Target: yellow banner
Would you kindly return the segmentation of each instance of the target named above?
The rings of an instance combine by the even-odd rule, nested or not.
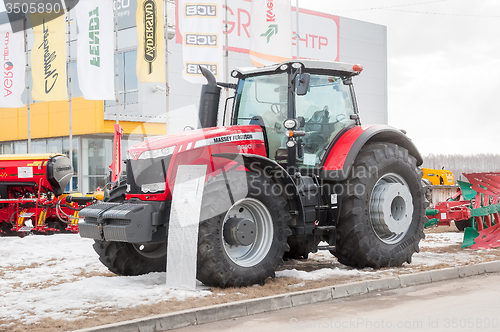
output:
[[[32,23],[34,36],[34,42],[31,53],[31,64],[33,84],[32,97],[34,101],[55,101],[68,99],[67,90],[66,65],[66,30],[65,15],[58,16],[53,14],[42,13],[44,14],[31,14],[30,17]]]
[[[136,70],[137,76],[140,82],[146,82],[165,83],[164,45],[163,22],[163,0],[138,0],[136,15],[136,21],[138,36],[138,44]]]

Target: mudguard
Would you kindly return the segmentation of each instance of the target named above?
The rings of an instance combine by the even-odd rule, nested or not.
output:
[[[274,161],[265,157],[259,155],[249,154],[217,153],[219,154],[212,154],[212,157],[226,158],[237,161],[243,160],[243,164],[248,171],[258,173],[275,183],[279,185],[282,190],[282,194],[289,204],[290,206],[291,222],[290,226],[304,226],[305,222],[303,208],[297,188],[297,187],[285,169]]]
[[[416,158],[418,167],[423,163],[422,156],[410,138],[405,135],[402,131],[387,125],[373,125],[371,126],[356,126],[348,130],[333,143],[329,151],[328,155],[324,160],[320,174],[320,177],[328,180],[341,181],[345,180],[348,176],[355,159],[361,149],[365,144],[373,142],[384,142],[396,144],[407,149],[410,155]]]

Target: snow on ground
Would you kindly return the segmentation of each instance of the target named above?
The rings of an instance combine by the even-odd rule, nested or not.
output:
[[[163,301],[173,298],[181,300],[209,295],[210,291],[202,290],[195,292],[168,289],[165,282],[165,273],[151,273],[147,275],[134,277],[126,277],[113,275],[99,262],[98,257],[92,248],[93,240],[83,239],[78,235],[70,234],[58,234],[53,236],[36,236],[0,238],[2,249],[0,253],[0,319],[11,319],[20,320],[24,323],[30,323],[48,317],[55,319],[73,319],[97,309],[112,308],[124,308]]]
[[[26,324],[32,323],[48,317],[68,320],[89,317],[94,311],[103,309],[116,310],[142,305],[158,303],[170,299],[186,300],[190,298],[210,296],[221,297],[225,293],[215,293],[201,288],[194,292],[167,289],[165,281],[165,273],[151,273],[147,275],[132,277],[117,276],[111,273],[99,262],[98,257],[92,248],[93,240],[83,239],[74,234],[59,234],[51,236],[32,235],[24,238],[10,237],[0,238],[1,247],[0,256],[0,330],[2,320],[18,320]],[[426,240],[421,242],[422,251],[413,256],[413,263],[402,268],[375,270],[370,268],[359,270],[341,265],[328,251],[322,251],[310,255],[308,260],[289,261],[282,270],[276,273],[277,278],[290,277],[299,279],[299,283],[290,287],[301,287],[309,281],[343,277],[354,277],[358,279],[377,278],[411,272],[419,268],[441,264],[463,265],[472,260],[490,255],[489,251],[457,250],[448,253],[444,248],[461,244],[463,233],[434,233],[427,235]]]

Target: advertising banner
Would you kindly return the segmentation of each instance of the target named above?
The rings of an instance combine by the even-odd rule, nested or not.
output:
[[[65,16],[59,16],[45,13],[43,14],[34,14],[30,15],[33,27],[34,38],[34,42],[31,53],[31,62],[33,85],[32,98],[36,101],[59,101],[68,99],[67,90],[66,61],[66,27]]]
[[[223,26],[222,4],[221,0],[196,1],[184,0],[179,0],[177,10],[179,30],[182,37],[184,70],[183,68],[183,78],[192,83],[206,83],[199,69],[199,64],[212,72],[217,80],[223,79],[222,67],[223,51],[222,47],[223,43],[222,24]]]
[[[0,37],[3,43],[2,91],[0,101],[0,107],[11,108],[23,107],[24,105],[20,99],[25,88],[25,81],[26,59],[24,51],[24,37],[23,32],[12,33],[9,25],[5,24],[0,27]]]
[[[137,4],[136,21],[138,37],[138,44],[136,70],[137,76],[140,82],[146,82],[165,83],[164,39],[163,26],[163,0],[139,0]]]
[[[77,38],[77,66],[79,86],[84,98],[88,100],[115,100],[114,83],[114,29],[112,0],[80,0],[79,4],[75,7],[79,32]]]
[[[304,9],[300,9],[299,14],[300,35],[299,44],[301,58],[334,61],[339,61],[339,17],[334,15]],[[228,19],[227,23],[228,27],[229,51],[240,53],[250,53],[250,44],[252,24],[251,13],[252,0],[232,0],[228,2]],[[292,56],[296,58],[296,40],[293,36],[295,33],[296,21],[295,7],[292,7],[292,12],[291,17],[293,30],[290,36],[290,41],[292,45]],[[183,41],[179,23],[182,17],[182,13],[180,10],[180,4],[181,0],[177,0],[177,22],[176,43],[181,44]],[[224,25],[224,19],[225,13],[222,13],[220,20]],[[267,32],[267,30],[260,33]]]
[[[289,0],[252,0],[251,13],[252,22],[250,28],[251,32],[250,47],[249,55],[254,66],[259,67],[276,63],[280,63],[292,59],[292,45],[291,6]]]

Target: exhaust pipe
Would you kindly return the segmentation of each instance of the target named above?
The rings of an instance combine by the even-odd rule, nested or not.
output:
[[[207,84],[203,85],[200,98],[199,113],[199,121],[200,125],[199,128],[208,128],[217,126],[218,110],[220,98],[221,88],[217,86],[216,80],[213,74],[207,69],[199,65],[199,67],[203,75],[207,80]]]

